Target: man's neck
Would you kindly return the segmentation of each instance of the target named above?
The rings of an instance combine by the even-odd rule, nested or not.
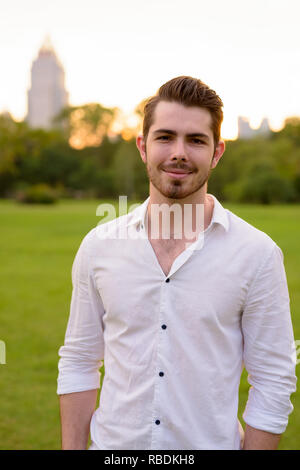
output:
[[[203,191],[194,194],[182,199],[172,199],[164,196],[156,190],[150,192],[150,197],[146,216],[149,238],[179,240],[177,241],[191,239],[191,235],[195,240],[201,231],[203,231],[210,225],[214,207],[214,202],[212,197],[208,195],[205,187]]]

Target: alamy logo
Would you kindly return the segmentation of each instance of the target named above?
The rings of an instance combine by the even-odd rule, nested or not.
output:
[[[185,240],[187,247],[197,238],[197,249],[203,248],[204,232],[204,204],[186,204],[182,205],[178,203],[170,205],[164,203],[162,204],[151,204],[150,214],[151,226],[150,233],[151,239],[164,239]],[[116,209],[114,205],[109,203],[101,204],[97,207],[96,215],[103,218],[98,224],[97,235],[100,239],[135,239],[148,238],[146,231],[138,231],[131,225],[126,226],[121,216],[124,216],[141,205],[137,204],[131,205],[128,209],[127,202],[127,196],[119,196],[119,203],[118,218],[116,218]],[[104,225],[105,223],[115,220],[116,223]]]
[[[0,340],[0,364],[6,364],[6,346],[4,341]]]

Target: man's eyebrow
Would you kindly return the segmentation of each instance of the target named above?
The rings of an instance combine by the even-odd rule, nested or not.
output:
[[[177,135],[177,132],[172,130],[166,129],[158,129],[154,131],[153,130],[153,134],[159,134],[161,133],[173,135]],[[187,134],[187,137],[200,137],[209,140],[209,136],[207,134],[199,132],[195,132],[197,133],[193,133]]]

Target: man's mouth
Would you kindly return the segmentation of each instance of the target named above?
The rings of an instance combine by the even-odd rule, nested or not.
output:
[[[163,169],[163,170],[166,174],[172,178],[181,179],[188,176],[188,175],[192,173],[192,171],[191,170],[187,170],[175,168],[171,168],[169,169]]]

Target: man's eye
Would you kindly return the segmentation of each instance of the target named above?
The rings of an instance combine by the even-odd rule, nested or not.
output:
[[[162,141],[169,140],[169,136],[160,136],[159,135],[158,140],[164,140]]]
[[[200,139],[195,138],[191,141],[193,141],[193,143],[198,144],[204,144],[205,142]]]

